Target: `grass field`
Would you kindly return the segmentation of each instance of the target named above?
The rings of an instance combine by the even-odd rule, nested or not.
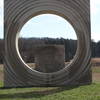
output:
[[[37,87],[31,88],[20,88],[4,89],[0,88],[0,100],[100,100],[100,67],[92,67],[93,77],[93,83],[90,85],[75,87],[56,87],[40,88],[35,88]],[[2,79],[3,75],[3,69],[4,68],[0,67],[0,87],[3,86],[3,77]]]
[[[65,87],[61,88],[61,87],[56,88],[58,87],[54,88],[20,88],[14,89],[16,88],[10,89],[1,89],[0,92],[0,100],[100,100],[100,83],[94,83],[91,85],[76,87]]]
[[[100,73],[100,67],[92,67],[92,72],[95,73]]]

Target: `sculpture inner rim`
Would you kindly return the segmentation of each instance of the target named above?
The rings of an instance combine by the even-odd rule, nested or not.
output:
[[[64,23],[66,23],[66,26],[70,27],[71,28],[71,30],[74,30],[72,31],[73,33],[72,35],[74,35],[75,34],[76,35],[75,40],[76,40],[77,34],[75,33],[75,30],[72,25],[67,21],[68,20],[61,16],[61,15],[58,16],[58,14],[51,14],[51,13],[42,13],[42,14],[39,14],[28,20],[28,21],[25,23],[22,28],[24,27],[25,24],[27,24],[27,22],[29,22],[32,19],[36,17],[40,17],[38,18],[39,19],[41,18],[41,15],[44,15],[46,19],[46,16],[45,15],[48,15],[49,16],[52,15],[52,18],[56,19],[56,18],[60,18],[60,20],[63,20],[61,22],[63,21]],[[65,61],[64,61],[64,65],[63,64],[61,64],[62,65],[61,68],[58,68],[59,70],[51,72],[51,73],[54,73],[63,69],[65,66],[68,67],[68,65],[70,65],[71,62],[72,62],[73,59],[75,59],[73,58],[75,55],[74,54],[72,58],[70,58],[70,61],[66,63],[65,63]],[[26,64],[26,61],[23,60],[23,58],[21,57],[21,52],[19,52],[19,46],[18,47],[19,56],[21,57],[21,60],[23,61],[24,64],[26,64],[28,66],[28,69],[30,67],[31,70],[35,70],[34,68],[32,69],[32,67],[29,66],[28,64]],[[54,45],[54,46],[52,45],[54,49],[54,46],[59,49],[58,50],[60,50],[60,52],[58,52],[58,55],[59,55],[59,53],[61,52],[61,48],[63,52],[63,49],[65,49],[65,45],[64,48],[60,47],[59,45]],[[46,46],[47,47],[48,46],[48,48],[52,49],[50,47],[50,45],[47,45],[45,44],[43,45],[44,47]],[[67,31],[68,28],[65,29],[67,34],[66,35],[70,33]],[[65,51],[64,51],[64,54],[60,54],[63,55],[65,59]],[[65,39],[71,39],[71,36]],[[19,32],[19,35],[18,38],[21,38],[19,37],[20,36],[20,32]],[[60,63],[56,64],[57,65],[60,66]],[[24,31],[21,31],[21,33],[24,33]],[[24,34],[21,34],[22,37]],[[40,59],[39,55],[38,56],[39,58],[38,59]],[[35,66],[31,64],[31,66]],[[36,65],[35,61],[34,64]],[[17,40],[18,42],[20,41]],[[62,59],[63,57],[61,56]],[[33,26],[35,25],[33,24]],[[34,31],[32,33],[34,33]],[[57,38],[59,38],[59,36]],[[39,38],[41,38],[40,36]],[[69,43],[68,45],[70,45]],[[59,57],[59,59],[61,58]],[[33,23],[34,23],[34,20]],[[63,30],[62,33],[63,33]],[[52,22],[52,20],[51,21]],[[33,29],[34,27],[32,29]],[[68,49],[68,47],[67,48]],[[49,52],[47,51],[47,52]],[[76,54],[76,52],[75,53]],[[44,54],[45,55],[45,53]],[[43,56],[41,55],[41,56]],[[58,56],[56,55],[56,56]],[[67,55],[67,56],[69,56]],[[64,59],[64,60],[66,60]],[[49,14],[49,15],[48,14]],[[42,17],[43,18],[43,17]],[[37,20],[36,20],[37,21]],[[56,21],[57,22],[57,21]],[[29,24],[29,23],[28,24]],[[64,24],[65,25],[65,24]],[[27,26],[28,27],[28,26]],[[48,26],[47,27],[48,27]],[[49,26],[50,27],[50,26]],[[25,28],[26,28],[26,27]],[[46,27],[45,27],[46,28]],[[69,29],[70,30],[70,29]],[[29,31],[29,30],[28,31]],[[31,30],[32,31],[32,30]],[[43,33],[43,32],[42,33]],[[45,32],[44,32],[45,33]],[[68,33],[67,32],[68,32]],[[28,34],[27,34],[28,35]],[[25,37],[26,38],[26,37]],[[32,38],[32,37],[31,37]],[[35,38],[35,37],[34,37]],[[64,37],[65,38],[65,37]],[[55,38],[56,39],[56,38]],[[74,40],[74,39],[73,39]],[[41,44],[40,45],[41,45]],[[61,45],[61,44],[60,44]],[[36,46],[36,45],[35,45]],[[34,49],[33,50],[34,50]],[[34,52],[34,51],[33,51]],[[55,60],[56,61],[56,60]],[[50,63],[50,62],[49,63]],[[52,62],[51,62],[52,63]],[[41,65],[41,64],[40,64]],[[40,66],[41,67],[41,66]],[[46,66],[45,66],[46,67]],[[56,67],[56,66],[55,66]],[[40,71],[41,72],[41,71]],[[50,73],[50,72],[49,73]]]
[[[70,24],[70,22],[67,20],[66,16],[64,16],[64,15],[55,11],[41,11],[41,12],[36,13],[36,15],[34,15],[34,16],[32,15],[27,21],[25,21],[25,23],[23,23],[23,25],[20,30],[22,29],[22,28],[32,18],[36,17],[36,16],[42,15],[42,14],[53,14],[53,15],[56,15],[62,18],[69,23],[68,24],[70,24],[70,25],[73,29],[75,31],[74,27],[72,26],[72,24]],[[17,44],[16,47],[17,47],[17,53],[18,53],[18,55],[20,57],[20,59],[26,67],[27,66],[27,68],[29,68],[30,70],[35,71],[35,72],[44,73],[45,72],[37,71],[37,70],[32,69],[28,64],[26,64],[26,62],[22,59],[20,52],[19,52],[19,47],[18,47],[18,39],[19,39],[20,31],[17,33],[17,37],[16,37],[16,43]],[[59,70],[54,72],[45,73],[45,74],[55,74],[55,73],[58,73],[64,70],[65,68],[69,67],[71,65],[71,63],[73,63],[74,59],[75,59],[75,57],[77,56],[77,50],[76,50],[75,54],[71,60],[67,65],[66,64],[64,65],[65,67],[62,68]],[[77,36],[76,32],[74,32],[78,40],[78,36]],[[77,45],[77,49],[78,49],[78,45]],[[79,41],[77,40],[77,42]],[[67,31],[67,28],[66,31]],[[78,44],[78,43],[77,43]],[[46,46],[46,45],[45,45]],[[58,46],[59,47],[59,46]],[[65,63],[65,62],[64,63]],[[41,66],[40,67],[41,67]]]

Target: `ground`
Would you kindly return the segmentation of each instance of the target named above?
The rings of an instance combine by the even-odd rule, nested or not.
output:
[[[100,66],[96,67],[97,66],[93,67],[92,68],[92,78],[94,82],[96,82],[94,81],[100,82]]]
[[[3,65],[1,63],[0,68],[0,81],[3,81]]]
[[[93,78],[93,83],[90,85],[75,87],[56,87],[40,88],[35,88],[37,87],[31,88],[20,88],[4,89],[0,88],[0,100],[100,100],[100,66],[92,66]],[[3,65],[0,65],[0,86],[3,86],[2,82],[3,80]]]
[[[100,83],[100,67],[92,67],[93,71],[92,69],[93,73],[92,75],[93,81],[99,81]],[[1,66],[0,69],[0,81],[3,81],[3,67],[2,66],[4,65],[0,65]]]

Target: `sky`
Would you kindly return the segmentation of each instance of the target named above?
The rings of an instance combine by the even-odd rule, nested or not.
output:
[[[3,0],[0,0],[0,38],[3,38]]]
[[[56,15],[46,14],[48,15],[42,15],[35,17],[30,20],[25,24],[20,32],[20,36],[25,37],[52,37],[57,38],[55,37],[69,38],[76,39],[76,35],[74,30],[72,26],[64,19]],[[100,25],[100,0],[91,0],[91,33],[92,39],[96,42],[100,40],[100,27],[99,29]],[[0,38],[3,38],[3,30],[4,32],[3,23],[3,15],[4,17],[3,12],[4,8],[3,7],[4,3],[3,5],[3,0],[0,0]]]
[[[76,34],[73,28],[68,21],[67,21],[63,18],[57,15],[51,14],[42,14],[40,15],[39,15],[35,17],[30,20],[25,24],[20,32],[20,37],[28,37],[26,36],[31,37],[42,37],[40,38],[44,37],[57,38],[62,38],[60,37],[65,38],[77,39]]]

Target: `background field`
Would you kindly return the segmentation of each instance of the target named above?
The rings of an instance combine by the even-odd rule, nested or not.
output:
[[[35,88],[37,87],[31,88],[18,88],[6,89],[0,88],[0,100],[100,100],[100,66],[98,63],[96,66],[97,61],[94,61],[93,59],[92,63],[93,67],[92,65],[93,79],[93,83],[90,85],[75,87],[56,87],[40,88]],[[0,65],[0,87],[4,86],[3,85],[3,65]]]

